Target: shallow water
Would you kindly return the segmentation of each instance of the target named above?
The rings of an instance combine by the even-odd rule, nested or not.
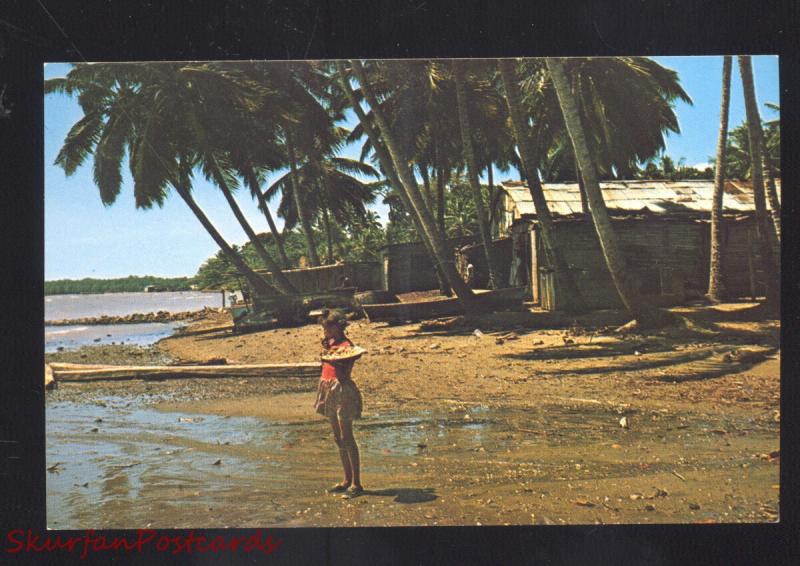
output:
[[[176,329],[184,325],[184,322],[122,324],[79,326],[45,326],[45,352],[50,353],[62,350],[74,350],[83,346],[95,344],[120,344],[146,346],[154,343],[173,334]]]
[[[620,412],[603,406],[553,406],[514,410],[485,407],[413,414],[387,413],[369,415],[355,424],[367,494],[348,502],[323,492],[341,473],[327,423],[323,419],[289,424],[249,418],[159,412],[127,398],[108,396],[93,403],[53,402],[47,404],[47,466],[59,463],[60,472],[47,474],[48,528],[213,527],[283,525],[528,524],[532,522],[687,522],[695,520],[738,521],[769,520],[777,509],[778,466],[752,458],[776,437],[777,425],[766,420],[731,421],[705,415],[673,416],[654,413],[627,413],[633,424],[630,429],[619,428]],[[657,510],[646,511],[645,500],[629,499],[629,494],[651,492],[655,486],[670,494],[653,500]],[[590,500],[591,505],[575,504],[576,498]],[[703,504],[699,510],[688,509],[696,500]],[[166,400],[156,393],[148,401]]]
[[[218,308],[222,306],[221,292],[215,292],[181,291],[183,292],[129,293],[80,294],[70,295],[53,295],[45,296],[45,320],[53,320],[103,316],[119,316],[136,313],[145,313],[161,311],[177,312],[201,310],[206,307]]]

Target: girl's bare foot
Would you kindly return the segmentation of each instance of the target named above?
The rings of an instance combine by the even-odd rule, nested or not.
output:
[[[335,485],[328,489],[328,492],[342,492],[348,490],[351,486],[351,482],[347,481],[343,481]]]
[[[353,497],[361,494],[365,491],[364,490],[363,486],[360,484],[354,484],[347,488],[347,492],[349,496]]]

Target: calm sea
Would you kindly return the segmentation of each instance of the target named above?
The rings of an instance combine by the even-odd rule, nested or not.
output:
[[[162,311],[176,312],[201,310],[205,307],[218,308],[222,306],[222,297],[220,292],[188,292],[134,293],[119,293],[45,296],[45,320],[70,319],[105,315],[114,316]],[[106,344],[117,343],[147,345],[170,335],[180,323],[145,323],[137,324],[69,326],[45,326],[45,352],[53,352],[59,348],[74,349],[87,344],[99,343]]]

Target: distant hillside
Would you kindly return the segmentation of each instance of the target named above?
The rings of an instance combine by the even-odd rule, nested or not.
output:
[[[142,292],[148,286],[153,286],[163,291],[180,291],[189,290],[194,281],[191,277],[166,278],[151,276],[136,276],[132,275],[124,278],[106,279],[85,278],[78,280],[65,279],[50,281],[45,281],[44,288],[45,295],[105,293],[114,292]]]

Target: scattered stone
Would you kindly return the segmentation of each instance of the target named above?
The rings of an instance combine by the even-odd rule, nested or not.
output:
[[[628,419],[626,416],[622,416],[624,417],[620,418],[619,423],[620,427],[627,429],[629,428],[629,424]]]
[[[212,465],[218,466],[222,464],[222,460],[221,459],[217,459]]]
[[[696,503],[692,502],[693,503],[689,503],[689,508],[692,510],[698,510],[700,509],[700,505]]]

